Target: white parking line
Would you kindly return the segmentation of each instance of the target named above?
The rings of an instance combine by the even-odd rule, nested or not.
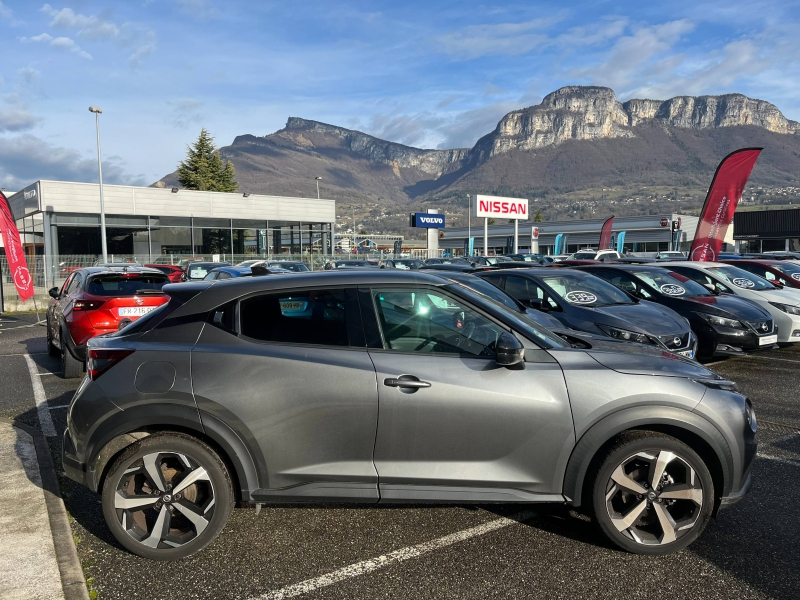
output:
[[[38,373],[38,369],[36,364],[31,356],[26,354],[24,357],[28,367],[40,424],[43,434],[48,437],[54,437],[57,435],[48,409],[47,399]]]
[[[502,518],[495,520],[430,541],[397,550],[388,554],[352,564],[324,575],[282,588],[257,597],[251,600],[278,600],[300,596],[345,580],[372,572],[392,564],[415,558],[432,551],[452,545],[459,542],[516,524],[529,518],[535,514],[531,510],[514,515],[510,518]]]

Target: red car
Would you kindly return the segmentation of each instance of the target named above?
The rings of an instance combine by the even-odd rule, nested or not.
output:
[[[179,283],[186,280],[185,271],[183,268],[177,265],[161,264],[144,264],[145,267],[156,269],[164,273],[169,277],[169,281],[175,283]]]
[[[785,260],[739,259],[721,261],[734,266],[735,266],[759,276],[770,281],[774,281],[788,287],[796,288],[800,288],[800,266],[794,262]]]
[[[61,356],[63,378],[82,377],[86,360],[86,343],[92,337],[117,331],[168,301],[169,297],[161,289],[170,280],[160,271],[143,267],[88,267],[79,269],[70,274],[61,288],[55,287],[49,290],[51,298],[47,311],[47,341],[48,351],[51,356]]]

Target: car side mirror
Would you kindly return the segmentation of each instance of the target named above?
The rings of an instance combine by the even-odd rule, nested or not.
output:
[[[499,337],[496,343],[496,361],[498,365],[508,367],[521,364],[524,368],[524,348],[521,342],[515,336],[508,332],[503,332]]]
[[[541,311],[545,310],[545,306],[541,299],[529,299],[524,301],[524,304],[530,308]]]
[[[49,288],[48,293],[52,298],[57,299],[59,298],[59,289],[58,287],[54,287],[50,289]]]

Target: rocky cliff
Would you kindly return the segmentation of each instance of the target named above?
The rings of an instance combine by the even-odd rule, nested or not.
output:
[[[632,99],[623,104],[618,101],[614,92],[610,88],[587,86],[567,86],[547,95],[539,105],[511,112],[501,119],[495,131],[481,139],[471,153],[473,159],[480,162],[515,149],[528,150],[558,145],[568,140],[594,140],[604,138],[636,138],[636,127],[652,122],[675,128],[700,129],[753,125],[775,133],[792,134],[800,132],[800,123],[786,119],[777,107],[768,102],[752,99],[740,94],[692,97],[688,96],[676,97],[665,101]]]
[[[635,190],[642,186],[664,186],[670,189],[701,190],[706,188],[720,159],[736,148],[761,145],[765,148],[750,180],[758,185],[794,185],[800,172],[800,124],[785,117],[772,103],[736,94],[697,97],[681,96],[666,100],[634,99],[621,103],[611,88],[569,85],[546,96],[540,104],[510,112],[470,149],[435,150],[414,148],[346,128],[290,116],[284,128],[266,136],[242,135],[220,151],[235,164],[240,189],[250,192],[294,196],[316,195],[315,176],[321,176],[321,194],[346,204],[368,202],[424,205],[428,199],[464,198],[466,192],[526,197],[561,197],[585,190],[602,195],[606,188]],[[174,172],[162,179],[161,185],[178,185]]]

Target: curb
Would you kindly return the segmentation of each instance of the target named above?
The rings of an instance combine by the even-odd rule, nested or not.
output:
[[[15,420],[4,418],[0,420],[22,430],[31,435],[34,441],[48,516],[65,600],[90,600],[85,578],[80,563],[59,486],[49,447],[44,436],[40,430]]]

